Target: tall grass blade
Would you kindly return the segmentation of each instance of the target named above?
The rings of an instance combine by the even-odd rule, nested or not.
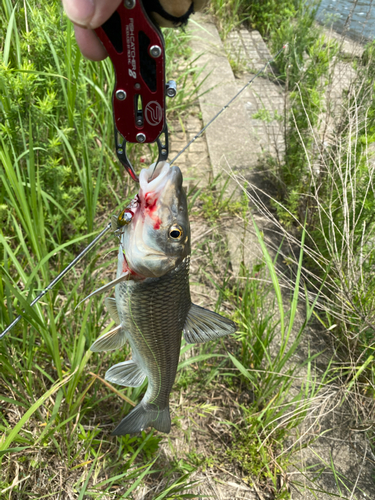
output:
[[[68,383],[75,373],[75,371],[62,380],[58,382],[53,386],[36,401],[25,413],[14,427],[9,433],[7,437],[0,444],[0,452],[4,450],[15,440],[19,433],[22,428],[29,419],[48,398],[56,392],[67,383]]]

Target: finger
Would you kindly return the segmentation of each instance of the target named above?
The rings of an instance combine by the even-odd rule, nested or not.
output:
[[[74,26],[77,43],[82,53],[85,57],[94,61],[99,61],[104,59],[108,56],[107,52],[97,36],[94,31],[75,25]]]
[[[90,22],[89,28],[94,29],[102,25],[106,21],[107,21],[112,14],[117,9],[121,2],[121,0],[94,0],[95,6],[95,12],[93,17]],[[78,1],[74,0],[72,1]]]
[[[113,13],[117,8],[121,2],[121,0],[62,0],[66,13],[71,20],[76,24],[83,27],[94,29],[103,24]]]

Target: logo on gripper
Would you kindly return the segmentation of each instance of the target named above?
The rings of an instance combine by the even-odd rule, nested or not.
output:
[[[162,120],[163,116],[162,108],[158,102],[154,101],[150,101],[146,106],[144,111],[146,120],[151,126],[155,126],[159,124]]]

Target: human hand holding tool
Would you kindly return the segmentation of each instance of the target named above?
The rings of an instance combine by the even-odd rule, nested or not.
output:
[[[112,97],[114,124],[115,145],[118,158],[134,181],[138,182],[138,177],[126,153],[127,142],[136,143],[158,143],[158,161],[165,161],[168,156],[168,131],[166,123],[166,109],[165,96],[175,97],[175,82],[165,83],[165,58],[164,39],[160,30],[151,20],[145,10],[141,0],[124,0],[110,18],[95,31],[110,56],[115,72],[115,84]]]
[[[104,59],[109,55],[93,30],[97,28],[107,21],[121,3],[121,0],[62,0],[65,11],[67,15],[74,24],[77,43],[83,55],[87,58],[95,61],[99,61]]]
[[[158,143],[158,162],[168,160],[168,132],[165,115],[165,96],[172,97],[176,94],[176,85],[174,81],[165,82],[165,52],[163,35],[158,26],[168,26],[177,27],[185,24],[195,8],[201,9],[207,0],[130,0],[62,0],[67,14],[75,24],[77,42],[85,56],[97,60],[103,59],[107,54],[111,58],[116,76],[116,82],[112,97],[116,151],[118,158],[132,178],[138,183],[138,178],[127,156],[126,148],[127,142],[136,143]]]
[[[75,26],[75,32],[77,43],[83,55],[87,58],[95,61],[99,61],[106,58],[108,54],[93,31],[107,21],[119,6],[122,0],[62,0],[63,5],[66,13]],[[143,2],[146,10],[158,26],[165,27],[177,27],[185,24],[192,13],[202,10],[208,0],[146,0]]]

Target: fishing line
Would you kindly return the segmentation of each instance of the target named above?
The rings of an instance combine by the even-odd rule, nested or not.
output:
[[[222,109],[203,127],[199,133],[195,135],[193,139],[179,152],[171,162],[170,165],[172,165],[176,160],[191,144],[195,142],[196,139],[200,137],[211,124],[227,109],[231,106],[231,105],[239,96],[259,75],[263,73],[270,64],[275,61],[275,60],[283,50],[287,48],[287,44],[285,44],[272,58],[268,60],[264,66],[248,81],[226,105],[224,105]]]
[[[275,61],[281,52],[287,48],[287,43],[272,57],[266,63],[229,101],[201,130],[201,131],[192,138],[189,142],[173,159],[170,163],[171,167],[177,159],[189,148],[191,144],[195,142],[222,113],[231,106],[231,105],[240,95],[259,75],[263,73],[270,64]],[[105,228],[101,232],[54,280],[30,303],[30,307],[34,306],[58,281],[64,277],[67,272],[79,262],[112,227],[112,223],[110,221]],[[11,324],[6,327],[4,331],[0,335],[0,340],[17,324],[22,317],[20,314]],[[159,161],[157,161],[154,168],[151,179],[159,162]]]
[[[108,223],[107,225],[91,243],[63,270],[38,296],[30,303],[30,307],[34,306],[47,292],[47,291],[51,290],[56,283],[67,274],[67,272],[79,262],[84,256],[111,228],[111,223]],[[15,318],[11,324],[6,327],[4,331],[0,335],[0,340],[17,324],[22,317],[21,314]]]
[[[207,129],[223,112],[231,106],[231,105],[240,95],[259,75],[263,73],[272,62],[274,62],[281,52],[287,48],[287,43],[271,58],[265,64],[230,100],[227,104],[223,106],[221,110],[202,128],[200,132],[193,137],[189,142],[173,159],[170,163],[171,167],[177,159],[196,141]],[[152,178],[159,162],[159,159],[155,164],[152,174],[150,178]]]

